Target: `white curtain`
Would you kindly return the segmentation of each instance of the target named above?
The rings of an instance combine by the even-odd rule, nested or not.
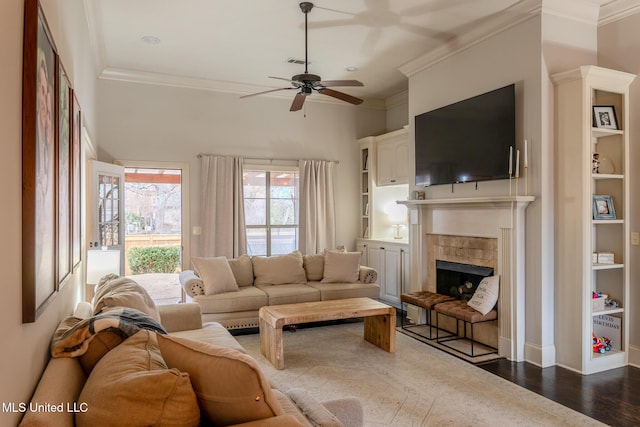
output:
[[[200,255],[209,257],[222,256],[233,258],[246,253],[246,236],[243,191],[243,157],[201,155],[201,223],[202,229]]]
[[[304,254],[312,254],[321,253],[325,248],[335,248],[335,233],[336,227],[334,185],[334,162],[313,160],[299,160],[299,197],[300,201],[299,212],[299,249]]]

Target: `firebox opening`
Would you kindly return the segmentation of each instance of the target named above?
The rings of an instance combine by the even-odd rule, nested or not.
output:
[[[446,261],[436,260],[436,285],[437,293],[468,301],[473,295],[482,279],[485,277],[493,275],[494,269],[490,267],[479,266],[470,264],[459,263]]]

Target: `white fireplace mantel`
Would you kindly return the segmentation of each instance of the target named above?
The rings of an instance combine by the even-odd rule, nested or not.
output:
[[[499,354],[513,361],[524,361],[525,327],[525,208],[535,200],[535,196],[488,196],[486,197],[434,199],[397,201],[398,204],[406,205],[409,210],[409,229],[411,276],[411,291],[427,290],[428,275],[426,239],[427,234],[440,234],[460,236],[497,238],[498,243],[497,265],[496,274],[500,275],[500,292],[498,306],[498,346]]]
[[[398,204],[402,204],[408,207],[425,205],[455,208],[462,208],[470,206],[496,208],[511,207],[514,203],[521,207],[525,207],[536,199],[534,196],[489,196],[487,197],[459,198],[451,198],[416,200],[397,201]]]

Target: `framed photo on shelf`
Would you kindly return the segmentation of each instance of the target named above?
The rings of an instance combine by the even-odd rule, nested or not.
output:
[[[616,216],[613,203],[612,196],[608,195],[593,195],[593,220],[605,220],[616,219]]]
[[[618,128],[615,112],[614,106],[593,106],[593,116],[594,124],[596,128],[604,128],[617,130]]]

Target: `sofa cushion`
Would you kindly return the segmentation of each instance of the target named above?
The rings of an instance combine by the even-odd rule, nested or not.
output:
[[[192,263],[196,272],[203,280],[204,290],[205,295],[213,295],[221,293],[237,291],[238,285],[232,271],[228,261],[226,257],[211,257],[203,258],[193,257]]]
[[[241,255],[240,257],[233,259],[229,259],[228,262],[231,269],[238,285],[240,287],[253,285],[254,277],[252,259],[247,255]]]
[[[303,255],[303,268],[305,269],[306,275],[308,281],[318,281],[322,280],[323,276],[324,266],[324,254],[314,254],[310,255]]]
[[[359,278],[359,269],[361,257],[362,256],[361,252],[348,252],[326,251],[324,255],[324,268],[322,282],[327,283],[348,282],[357,282]]]
[[[268,301],[269,305],[275,305],[297,303],[315,301],[320,301],[320,292],[318,289],[308,286],[305,284],[287,284],[285,285],[272,286],[266,285],[257,287],[266,293],[268,297]]]
[[[214,425],[230,425],[262,419],[284,414],[266,379],[253,358],[234,349],[220,347],[198,341],[172,336],[158,336],[158,342],[163,356],[169,366],[189,373],[203,415]]]
[[[303,261],[301,252],[294,250],[291,254],[266,257],[254,256],[252,259],[254,275],[254,285],[302,284],[306,282],[306,275],[303,266]]]
[[[96,287],[93,300],[94,314],[99,313],[108,307],[125,307],[135,309],[148,315],[158,322],[161,321],[159,313],[154,302],[148,293],[143,287],[133,280],[127,277],[123,277],[113,274],[109,274],[100,279],[99,283]]]
[[[215,322],[206,322],[201,328],[197,329],[174,332],[169,335],[173,336],[195,340],[222,347],[231,348],[235,349],[246,354],[246,351],[234,337],[229,332],[226,328],[219,323]]]
[[[306,284],[319,290],[321,295],[321,300],[332,300],[350,298],[357,298],[361,297],[378,298],[380,297],[380,290],[378,285],[373,283],[362,283],[358,282],[354,283],[333,283],[309,282]]]
[[[97,363],[80,394],[78,401],[86,404],[87,411],[76,413],[76,425],[80,427],[85,426],[162,425],[199,425],[200,413],[197,400],[188,375],[175,369],[168,369],[161,355],[155,333],[143,330],[130,337],[118,346],[110,351]]]
[[[231,292],[213,295],[194,296],[193,301],[199,303],[203,314],[214,313],[224,313],[257,310],[261,307],[268,304],[268,297],[263,291],[253,286],[248,287],[242,287],[236,292]]]

